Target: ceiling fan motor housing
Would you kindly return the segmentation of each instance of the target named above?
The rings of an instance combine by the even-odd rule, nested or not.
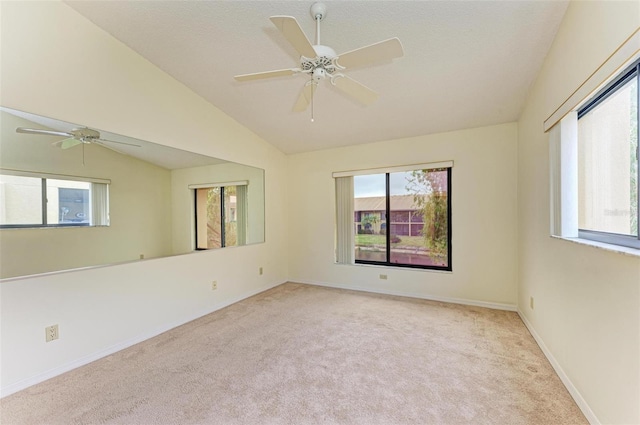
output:
[[[321,45],[314,45],[313,48],[317,55],[315,58],[309,58],[302,56],[301,59],[301,69],[304,71],[310,72],[314,80],[318,81],[324,78],[328,75],[331,75],[338,70],[343,69],[336,63],[337,55],[333,49],[327,46]]]
[[[70,132],[72,134],[74,139],[78,140],[84,143],[90,143],[95,140],[100,138],[100,132],[87,128],[78,128],[74,129]]]

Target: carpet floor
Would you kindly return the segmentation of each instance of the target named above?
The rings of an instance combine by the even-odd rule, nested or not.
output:
[[[0,422],[4,425],[33,424],[510,424],[584,424],[588,423],[516,313],[445,303],[296,284],[286,283],[107,357],[2,399],[0,403]]]

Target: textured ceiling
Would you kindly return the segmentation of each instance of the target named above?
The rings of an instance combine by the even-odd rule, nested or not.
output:
[[[309,13],[311,1],[68,1],[70,6],[245,126],[288,154],[509,122],[518,119],[528,91],[547,53],[567,6],[567,1],[537,1],[326,1],[328,15],[322,22],[321,42],[335,50],[338,54],[393,37],[398,37],[404,46],[405,56],[392,62],[345,72],[349,76],[378,92],[380,97],[372,106],[363,107],[323,81],[314,96],[315,123],[310,120],[311,110],[297,114],[291,110],[308,77],[300,75],[240,83],[233,80],[233,75],[295,67],[299,64],[296,52],[269,20],[272,15],[287,15],[295,17],[311,41],[315,40],[315,25]]]

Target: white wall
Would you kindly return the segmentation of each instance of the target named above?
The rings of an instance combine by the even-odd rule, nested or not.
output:
[[[191,184],[219,183],[248,180],[247,193],[248,216],[247,244],[259,243],[264,241],[264,173],[262,169],[250,167],[235,163],[224,163],[215,165],[174,170],[171,175],[172,192],[173,248],[173,253],[182,253],[192,251],[195,245],[194,230],[195,226],[194,203],[192,191],[187,188]]]
[[[625,424],[640,423],[640,259],[555,239],[549,238],[549,165],[548,134],[543,134],[542,123],[600,64],[640,26],[640,2],[580,2],[571,3],[536,83],[532,88],[519,124],[518,166],[519,222],[519,310],[535,334],[559,367],[591,421],[609,424]],[[535,298],[533,311],[529,306],[530,296]]]
[[[262,244],[217,250],[80,271],[0,282],[1,375],[0,380],[3,395],[193,318],[254,293],[282,283],[287,277],[286,242],[286,160],[283,154],[62,3],[56,2],[0,2],[2,106],[50,117],[265,169],[266,242]],[[44,327],[59,323],[60,340],[44,343]],[[218,280],[218,291],[210,290],[213,279]],[[258,276],[258,267],[264,267],[264,275]]]
[[[289,225],[289,277],[291,281],[308,282],[429,298],[494,304],[514,308],[517,301],[516,289],[517,269],[517,125],[513,123],[501,125],[294,155],[288,157]],[[374,266],[334,264],[335,193],[332,172],[442,161],[453,160],[452,181],[452,273],[400,268],[382,268]],[[380,272],[388,275],[388,280],[379,280]]]
[[[0,168],[4,168],[81,177],[111,179],[109,193],[111,225],[107,227],[0,229],[0,278],[6,278],[95,265],[137,260],[142,253],[147,259],[171,254],[171,176],[169,170],[154,165],[95,145],[85,145],[85,166],[82,157],[82,145],[66,150],[51,146],[51,142],[61,138],[27,135],[14,133],[17,126],[33,128],[33,123],[4,112],[0,112],[2,154],[0,158]]]

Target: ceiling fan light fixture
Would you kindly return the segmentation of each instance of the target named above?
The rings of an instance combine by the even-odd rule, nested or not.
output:
[[[318,67],[313,70],[312,78],[317,82],[326,77],[327,73],[325,69],[320,67]]]

